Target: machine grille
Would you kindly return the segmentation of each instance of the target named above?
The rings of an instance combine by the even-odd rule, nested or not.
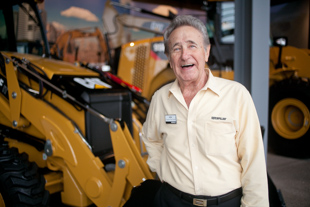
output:
[[[144,73],[144,68],[146,64],[146,58],[147,50],[147,46],[139,46],[136,51],[136,57],[134,65],[135,72],[134,73],[133,80],[133,84],[138,87],[142,89],[143,91]]]

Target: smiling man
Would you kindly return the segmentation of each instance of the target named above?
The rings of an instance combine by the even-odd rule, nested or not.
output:
[[[175,82],[167,85],[158,90],[152,98],[146,121],[143,126],[143,137],[149,156],[147,163],[152,171],[156,172],[163,184],[156,195],[154,207],[173,207],[218,206],[222,207],[253,206],[262,207],[269,206],[266,166],[260,126],[256,110],[249,92],[240,84],[236,82],[214,77],[209,69],[205,68],[209,56],[210,44],[205,25],[199,20],[191,16],[177,16],[164,33],[165,51],[176,77]]]
[[[170,50],[166,52],[169,58],[170,64],[176,76],[183,95],[188,106],[195,95],[206,83],[208,78],[207,73],[205,70],[205,64],[208,60],[209,53],[210,49],[210,45],[207,45],[205,49],[203,42],[203,35],[198,30],[191,26],[181,26],[183,27],[176,28],[170,35],[169,41],[166,47]]]

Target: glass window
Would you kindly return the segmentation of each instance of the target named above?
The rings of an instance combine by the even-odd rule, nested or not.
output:
[[[235,6],[234,2],[222,2],[221,7],[221,42],[224,43],[234,43],[234,38],[235,18]]]
[[[13,5],[10,10],[5,6],[5,11],[0,8],[0,51],[17,51],[23,53],[27,53],[39,55],[43,55],[43,49],[41,32],[39,28],[36,28],[38,24],[38,20],[34,12],[29,4],[24,3],[20,5]]]

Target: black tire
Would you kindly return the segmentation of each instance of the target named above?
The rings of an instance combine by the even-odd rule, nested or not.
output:
[[[309,80],[296,79],[290,78],[291,79],[286,79],[279,82],[270,87],[269,100],[269,134],[268,132],[269,147],[270,151],[280,155],[297,158],[306,158],[310,157],[310,129],[309,124],[310,118],[309,114],[310,108],[310,89]]]
[[[3,142],[0,146],[0,192],[4,202],[5,206],[24,207],[33,206],[37,207],[41,207],[48,206],[49,192],[45,190],[45,180],[43,176],[38,173],[38,168],[35,162],[28,162],[28,156],[25,152],[20,154],[16,148],[9,148],[7,142]]]

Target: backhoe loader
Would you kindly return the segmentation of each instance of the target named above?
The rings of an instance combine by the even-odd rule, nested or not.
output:
[[[132,188],[144,181],[154,177],[150,171],[145,161],[147,155],[140,139],[141,124],[132,112],[132,100],[138,97],[133,91],[117,83],[103,73],[58,60],[51,59],[44,29],[36,0],[13,0],[1,2],[0,7],[0,176],[0,206],[49,206],[51,195],[60,194],[62,204],[70,206],[89,206],[120,207],[129,199]],[[21,24],[32,25],[33,30],[22,29]],[[27,54],[22,52],[34,53]]]
[[[108,47],[105,39],[99,28],[95,27],[95,28],[89,27],[91,28],[81,28],[77,29],[69,30],[58,36],[56,42],[52,46],[50,50],[51,51],[51,55],[57,58],[65,61],[74,63],[78,58],[79,50],[81,50],[81,45],[75,45],[75,40],[80,39],[78,40],[83,40],[86,38],[90,40],[94,40],[94,45],[97,46],[98,44],[98,48],[92,48],[92,50],[87,51],[88,53],[87,57],[79,58],[79,61],[85,62],[104,63],[109,59],[108,54]]]

